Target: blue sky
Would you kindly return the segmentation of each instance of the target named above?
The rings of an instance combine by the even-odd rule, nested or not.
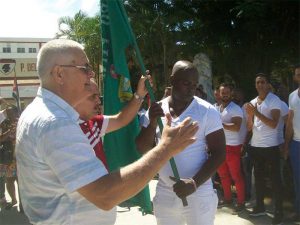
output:
[[[99,0],[1,0],[0,22],[1,21],[0,37],[23,37],[46,38],[53,38],[58,29],[58,18],[65,16],[69,16],[73,17],[75,13],[81,10],[85,12],[90,16],[94,16],[99,10]]]

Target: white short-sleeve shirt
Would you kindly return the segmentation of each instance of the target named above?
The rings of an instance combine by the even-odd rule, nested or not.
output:
[[[278,134],[279,144],[285,143],[284,142],[284,117],[288,115],[288,113],[289,109],[287,104],[283,101],[281,101],[280,118],[278,124]]]
[[[108,211],[103,211],[88,201],[76,191],[80,188],[96,180],[108,173],[101,161],[97,158],[91,145],[79,126],[79,115],[73,108],[62,99],[53,93],[43,88],[39,88],[37,96],[34,100],[25,110],[22,114],[18,122],[16,143],[16,155],[18,167],[18,179],[22,202],[25,212],[32,224],[95,224],[114,224],[116,216],[115,209]]]
[[[254,122],[253,127],[252,129],[253,133],[251,141],[251,146],[258,147],[270,147],[277,146],[279,145],[278,136],[278,126],[274,129],[271,128],[264,123],[258,118],[254,115]],[[271,112],[272,110],[276,109],[280,110],[281,108],[281,101],[277,96],[270,92],[269,92],[264,100],[261,104],[257,104],[257,97],[251,101],[252,106],[253,105],[257,105],[257,110],[262,114],[268,118],[272,119]]]
[[[243,113],[240,107],[235,103],[231,101],[223,110],[222,113],[219,107],[222,123],[227,124],[233,123],[232,122],[232,118],[234,117],[238,117],[242,119],[243,121]],[[226,145],[236,146],[241,144],[240,131],[237,132],[228,130],[224,128],[224,130],[226,141]]]
[[[289,96],[289,109],[293,111],[294,115],[292,123],[293,123],[293,132],[294,130],[293,140],[298,141],[300,141],[300,98],[298,94],[298,90],[300,89],[296,89],[296,90],[292,92]]]
[[[248,132],[247,127],[247,114],[245,109],[245,105],[244,104],[241,108],[243,113],[243,117],[239,133],[240,140],[240,144],[245,144],[245,139]]]
[[[190,145],[185,149],[174,157],[178,170],[180,177],[184,178],[193,177],[201,168],[204,163],[207,159],[206,140],[207,135],[218,130],[223,129],[219,113],[216,110],[211,104],[195,96],[191,103],[180,116],[176,118],[172,118],[172,122],[171,126],[176,126],[186,118],[191,117],[193,121],[197,121],[199,125],[199,129],[196,135],[197,141]],[[174,176],[169,162],[159,171],[160,178],[159,182],[161,186],[166,186],[171,189],[174,183],[169,177]],[[211,179],[209,179],[197,189],[197,192],[202,194],[205,193],[211,193],[212,189],[213,189]],[[169,96],[161,101],[164,113],[169,113],[169,106],[168,102]],[[159,129],[157,129],[158,142],[160,138]],[[166,119],[162,117],[162,121],[165,126]]]

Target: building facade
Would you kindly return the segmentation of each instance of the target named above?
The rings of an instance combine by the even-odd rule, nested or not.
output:
[[[46,38],[0,38],[0,96],[6,100],[10,103],[15,104],[15,101],[12,95],[14,87],[17,83],[18,90],[22,109],[24,109],[32,100],[35,96],[37,92],[39,85],[39,81],[37,73],[36,63],[37,59],[37,55],[42,45],[51,40],[51,39]]]

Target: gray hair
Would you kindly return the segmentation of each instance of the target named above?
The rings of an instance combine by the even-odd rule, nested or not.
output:
[[[74,41],[65,39],[56,39],[48,42],[44,45],[43,45],[38,54],[37,59],[37,69],[38,75],[41,81],[47,78],[49,75],[52,69],[57,63],[61,57],[65,57],[69,54],[70,54],[72,50],[76,49],[83,50],[83,46],[80,44]]]

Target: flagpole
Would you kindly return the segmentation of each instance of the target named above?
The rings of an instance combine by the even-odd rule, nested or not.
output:
[[[143,74],[146,74],[146,69],[143,62],[140,51],[137,44],[135,37],[135,36],[129,23],[127,18],[124,18],[124,22],[125,20],[127,24],[131,33],[133,41],[133,43],[136,54],[138,60]],[[176,163],[173,157],[169,160],[174,175],[177,180],[181,180],[180,179]],[[148,91],[151,101],[151,102],[155,102],[156,101],[155,98],[152,88],[149,82],[149,80],[146,80],[146,87]],[[123,13],[123,15],[127,15],[123,4],[120,0],[117,0]],[[160,131],[162,134],[163,129],[163,125],[160,117],[157,120]],[[186,198],[182,198],[183,206],[187,206],[188,205],[187,200]]]
[[[19,115],[21,114],[21,107],[20,100],[19,91],[18,87],[16,74],[15,67],[15,65],[13,70],[14,74],[14,78],[13,91],[13,93],[15,88],[16,100],[15,98],[16,102]]]

